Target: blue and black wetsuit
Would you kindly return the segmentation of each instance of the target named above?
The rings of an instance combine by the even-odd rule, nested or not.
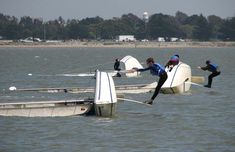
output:
[[[153,96],[150,98],[153,100],[155,99],[159,92],[162,86],[167,79],[168,77],[164,67],[161,65],[157,63],[154,63],[153,66],[149,66],[148,68],[140,69],[136,70],[141,72],[149,70],[151,71],[149,72],[153,75],[161,77],[160,78],[158,84],[155,89]]]
[[[205,71],[207,70],[213,73],[209,75],[208,78],[208,84],[205,86],[211,88],[213,78],[219,75],[220,75],[221,72],[218,70],[218,65],[217,65],[213,63],[208,63],[207,66],[203,67],[200,68]]]

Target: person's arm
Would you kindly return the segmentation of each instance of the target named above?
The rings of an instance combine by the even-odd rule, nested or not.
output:
[[[150,69],[149,67],[147,68],[140,69],[136,68],[133,68],[130,70],[125,71],[128,73],[132,73],[137,71],[140,72],[146,71]]]
[[[198,66],[200,67],[197,67],[205,71],[208,70],[208,66],[202,67]]]
[[[143,72],[151,69],[149,68],[151,67],[147,67],[147,68],[140,69],[136,69],[136,71]]]

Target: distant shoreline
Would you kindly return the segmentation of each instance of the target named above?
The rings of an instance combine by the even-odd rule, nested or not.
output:
[[[43,47],[52,48],[207,48],[228,47],[235,47],[235,42],[224,42],[220,41],[216,42],[157,42],[153,41],[147,42],[122,42],[106,41],[102,42],[98,41],[91,41],[87,42],[75,41],[55,42],[51,43],[41,42],[26,43],[20,42],[16,42],[4,40],[0,40],[0,47],[2,48],[6,47],[27,48],[27,47],[32,48],[45,48]]]

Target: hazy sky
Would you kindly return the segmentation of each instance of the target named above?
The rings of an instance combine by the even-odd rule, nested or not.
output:
[[[69,19],[82,19],[88,17],[94,17],[99,16],[105,19],[110,19],[113,17],[119,17],[124,14],[132,13],[140,17],[142,17],[143,12],[147,11],[151,16],[151,14],[160,13],[171,15],[175,15],[176,12],[179,11],[183,12],[190,16],[194,14],[202,14],[205,16],[211,15],[215,15],[219,16],[223,18],[231,17],[235,16],[235,0],[0,0],[0,13],[7,15],[15,16],[19,18],[23,16],[40,17],[46,20],[50,20],[58,18],[60,16],[66,20]]]

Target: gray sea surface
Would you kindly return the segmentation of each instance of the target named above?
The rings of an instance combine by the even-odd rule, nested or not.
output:
[[[30,151],[37,152],[48,151],[63,152],[67,151],[76,152],[80,151],[125,152],[235,152],[235,146],[235,68],[235,48],[175,48],[167,49],[133,48],[0,48],[0,103],[11,102],[74,99],[86,97],[93,97],[94,94],[47,93],[31,92],[11,92],[7,89],[12,86],[20,88],[72,87],[91,86],[95,86],[95,80],[90,77],[80,77],[58,76],[58,74],[67,74],[93,72],[97,69],[104,70],[112,70],[115,59],[130,55],[136,58],[145,66],[145,59],[152,56],[159,63],[165,65],[169,58],[175,54],[179,54],[182,61],[190,65],[192,69],[192,75],[201,76],[205,76],[206,80],[209,73],[198,69],[197,66],[204,66],[207,59],[209,59],[220,66],[221,75],[213,79],[213,85],[211,89],[193,85],[190,91],[184,94],[159,94],[154,103],[153,106],[149,107],[129,102],[118,102],[117,115],[112,118],[104,118],[91,116],[87,117],[83,116],[42,118],[10,117],[0,117],[0,152],[23,152]],[[146,72],[139,78],[114,78],[115,84],[135,84],[150,83],[159,79]],[[143,101],[151,97],[151,93],[143,94],[129,94],[124,97],[135,100]]]

